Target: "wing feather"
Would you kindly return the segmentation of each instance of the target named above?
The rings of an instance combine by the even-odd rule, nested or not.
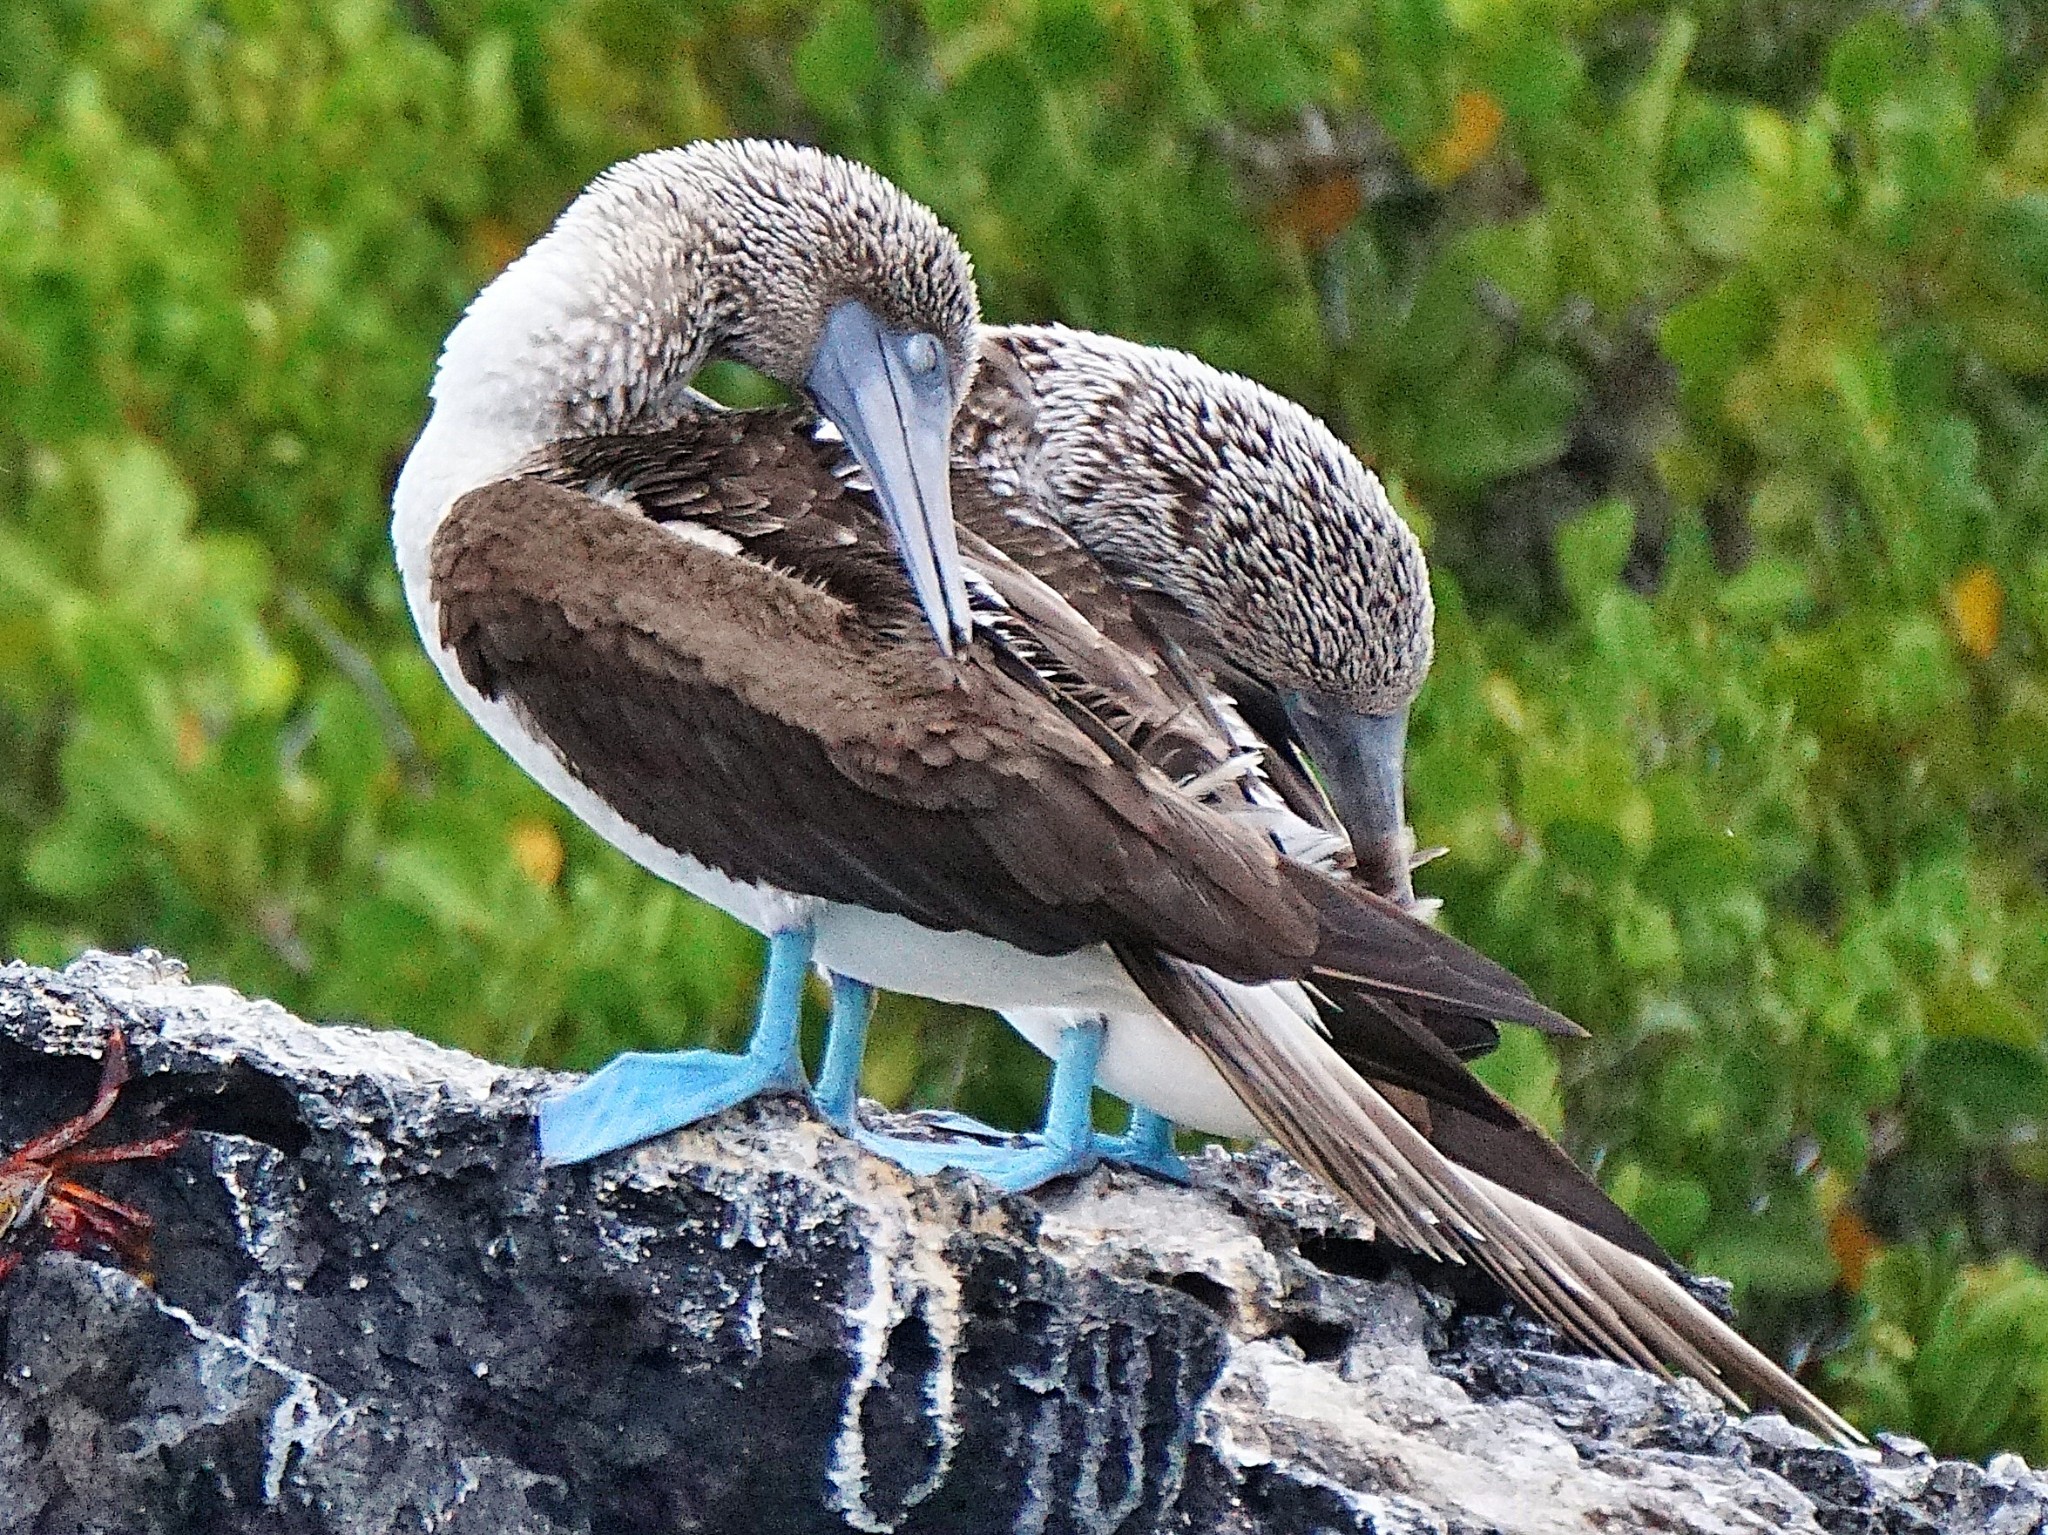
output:
[[[640,829],[732,877],[900,914],[934,928],[979,930],[1037,953],[1067,952],[1122,934],[1250,979],[1304,962],[1315,944],[1313,912],[1278,876],[1279,858],[1263,840],[1156,782],[1137,780],[1045,700],[987,664],[954,665],[926,646],[879,635],[827,581],[817,582],[675,536],[637,511],[535,479],[518,477],[473,491],[452,508],[435,538],[433,580],[444,639],[479,692],[511,699],[576,774]]]

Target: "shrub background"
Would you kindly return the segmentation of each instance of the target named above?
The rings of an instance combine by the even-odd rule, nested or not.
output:
[[[1413,819],[1453,853],[1425,874],[1453,926],[1593,1028],[1594,1042],[1557,1051],[1520,1036],[1488,1068],[1679,1255],[1737,1280],[1750,1326],[1858,1417],[1963,1453],[2048,1453],[2048,1057],[2048,21],[2026,4],[1706,0],[1684,9],[1578,0],[924,0],[919,4],[632,0],[28,0],[0,10],[0,936],[33,960],[147,941],[311,1014],[400,1024],[502,1058],[590,1065],[622,1047],[735,1037],[752,993],[754,941],[625,865],[536,792],[445,696],[404,620],[385,535],[389,482],[420,421],[432,356],[462,303],[608,161],[701,134],[786,133],[868,160],[940,210],[972,247],[993,319],[1061,319],[1189,348],[1304,400],[1381,468],[1432,547],[1440,600],[1439,659],[1414,729]],[[869,1090],[1023,1121],[1043,1067],[992,1022],[899,1001],[881,1024]]]

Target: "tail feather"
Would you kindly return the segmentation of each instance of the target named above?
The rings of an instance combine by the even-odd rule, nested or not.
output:
[[[1475,1076],[1443,1033],[1440,1012],[1434,1020],[1365,986],[1317,985],[1331,1004],[1323,1021],[1332,1047],[1362,1078],[1418,1094],[1428,1104],[1426,1118],[1417,1125],[1438,1150],[1460,1165],[1562,1213],[1651,1262],[1669,1263],[1654,1241],[1545,1134]]]
[[[1513,1188],[1452,1162],[1310,1025],[1291,1011],[1247,1005],[1246,988],[1154,951],[1119,946],[1119,957],[1147,996],[1201,1047],[1239,1096],[1285,1150],[1336,1188],[1389,1239],[1432,1257],[1479,1265],[1536,1314],[1595,1352],[1666,1375],[1677,1370],[1694,1376],[1732,1407],[1741,1408],[1745,1393],[1778,1406],[1841,1443],[1862,1442],[1854,1428],[1685,1291],[1657,1262]],[[1541,1183],[1556,1182],[1560,1170],[1550,1165]]]
[[[1558,1036],[1584,1037],[1584,1029],[1539,1001],[1516,975],[1362,885],[1339,881],[1302,864],[1283,864],[1283,875],[1317,910],[1320,942],[1311,962],[1311,979],[1322,977],[1425,1007],[1432,1004],[1475,1018],[1525,1024]]]
[[[1333,1046],[1362,1076],[1417,1092],[1434,1104],[1454,1104],[1470,1116],[1511,1127],[1521,1122],[1513,1109],[1484,1086],[1450,1045],[1411,1010],[1367,989],[1317,985],[1331,1004],[1324,1021]]]
[[[1578,1226],[1552,1210],[1497,1186],[1487,1188],[1509,1216],[1544,1235],[1567,1268],[1583,1283],[1607,1297],[1609,1304],[1635,1327],[1665,1339],[1666,1360],[1705,1383],[1732,1406],[1743,1407],[1745,1397],[1770,1402],[1838,1442],[1863,1443],[1865,1436],[1685,1290],[1668,1271]],[[1469,1183],[1486,1187],[1487,1180],[1466,1173]]]
[[[1541,1128],[1478,1084],[1497,1104],[1501,1113],[1481,1117],[1443,1100],[1432,1101],[1424,1132],[1431,1144],[1451,1162],[1559,1215],[1659,1267],[1670,1268],[1672,1263],[1653,1238],[1600,1188]]]

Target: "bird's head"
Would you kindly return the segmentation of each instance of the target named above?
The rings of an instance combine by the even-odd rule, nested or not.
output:
[[[966,590],[953,528],[946,460],[953,416],[971,384],[977,354],[978,306],[969,257],[932,212],[869,168],[809,147],[760,140],[707,140],[626,160],[599,175],[541,239],[479,297],[445,353],[437,399],[462,386],[497,409],[531,407],[533,436],[654,429],[697,407],[687,387],[702,365],[717,358],[746,364],[808,399],[840,431],[868,473],[926,616],[947,648],[969,629]]]
[[[1312,414],[1249,380],[1208,367],[1186,354],[1050,327],[993,332],[987,346],[1023,372],[1033,396],[1030,440],[1010,469],[1039,513],[1058,521],[1128,584],[1156,593],[1179,618],[1190,647],[1268,692],[1284,710],[1354,844],[1361,877],[1397,899],[1412,899],[1403,795],[1405,725],[1432,658],[1433,607],[1422,549],[1374,474]],[[987,390],[1015,386],[990,369]]]

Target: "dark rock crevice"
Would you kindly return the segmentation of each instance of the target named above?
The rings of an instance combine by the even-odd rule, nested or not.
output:
[[[158,1218],[157,1286],[74,1256],[35,1256],[0,1291],[0,1533],[507,1531],[950,1532],[1356,1532],[2034,1530],[2048,1509],[2048,1482],[2007,1459],[1987,1471],[1900,1451],[1858,1459],[1772,1419],[1730,1420],[1699,1390],[1565,1353],[1481,1285],[1408,1263],[1275,1153],[1203,1154],[1191,1190],[1103,1173],[1027,1201],[962,1178],[914,1179],[863,1154],[791,1104],[762,1104],[591,1168],[541,1170],[531,1152],[531,1107],[551,1082],[389,1033],[306,1026],[272,1006],[185,982],[174,963],[93,956],[64,972],[0,969],[0,1145],[13,1145],[84,1106],[109,1027],[126,1030],[138,1072],[105,1136],[191,1124],[191,1141],[167,1161],[105,1170],[104,1186]]]

